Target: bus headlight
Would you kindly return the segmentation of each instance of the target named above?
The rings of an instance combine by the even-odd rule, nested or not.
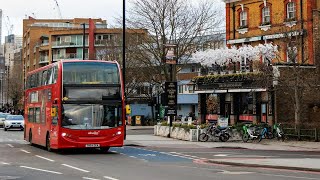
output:
[[[60,134],[64,137],[68,134],[65,133]]]
[[[115,134],[120,135],[122,134],[121,131],[119,131]]]

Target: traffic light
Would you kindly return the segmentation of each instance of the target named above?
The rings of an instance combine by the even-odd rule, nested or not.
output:
[[[126,114],[129,114],[127,115],[131,114],[131,109],[130,105],[126,105],[125,108],[126,110]]]

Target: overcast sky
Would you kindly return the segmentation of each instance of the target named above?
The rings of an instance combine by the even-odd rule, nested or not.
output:
[[[7,16],[9,17],[10,21],[14,26],[13,34],[22,35],[22,21],[26,16],[34,16],[39,19],[50,18],[58,18],[58,11],[55,4],[55,0],[1,0],[0,7],[3,11],[2,32],[2,42],[4,42],[4,36],[8,34],[8,30],[6,26],[7,20]],[[101,18],[112,24],[114,22],[114,18],[122,14],[122,0],[91,0],[87,1],[77,0],[57,0],[60,8],[61,12],[63,18],[74,18],[78,17],[91,18]],[[221,2],[221,0],[217,0],[217,6],[221,7],[224,3]],[[200,1],[198,0],[191,0],[194,1]]]

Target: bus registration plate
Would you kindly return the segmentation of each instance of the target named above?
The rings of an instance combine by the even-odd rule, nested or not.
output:
[[[86,144],[86,147],[100,147],[100,144]]]

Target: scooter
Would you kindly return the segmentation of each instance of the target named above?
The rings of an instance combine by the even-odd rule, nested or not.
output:
[[[247,142],[249,140],[253,140],[259,138],[259,135],[257,127],[253,126],[255,127],[248,127],[248,125],[245,125],[242,127],[243,131],[242,138],[243,142]]]
[[[276,136],[278,140],[280,140],[284,141],[285,139],[285,135],[281,126],[281,123],[277,124],[274,124],[273,127],[273,134],[275,138]]]

